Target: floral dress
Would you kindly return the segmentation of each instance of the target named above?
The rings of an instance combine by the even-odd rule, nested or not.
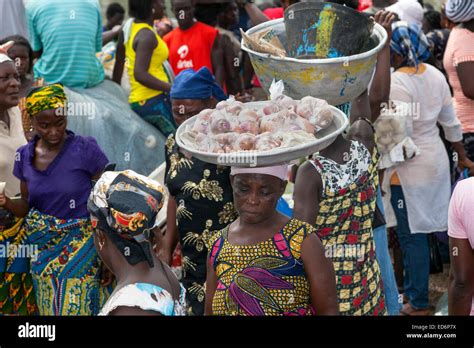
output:
[[[386,315],[386,310],[384,302],[383,287],[379,266],[375,257],[375,246],[373,236],[372,223],[376,205],[378,178],[377,166],[379,157],[376,147],[372,156],[366,146],[354,140],[350,147],[349,160],[343,164],[338,164],[332,160],[319,155],[310,161],[321,177],[323,184],[323,192],[315,227],[325,249],[326,256],[331,257],[336,275],[336,283],[338,295],[340,315]]]
[[[203,315],[205,292],[207,250],[206,245],[206,239],[212,235],[212,231],[216,231],[222,229],[236,219],[237,213],[234,208],[232,190],[229,177],[230,173],[230,168],[203,162],[193,157],[189,158],[179,151],[174,135],[169,135],[166,144],[166,173],[165,182],[171,195],[175,198],[177,206],[177,220],[180,242],[182,250],[183,275],[182,282],[186,289],[190,315]]]
[[[310,302],[310,290],[301,256],[301,247],[305,238],[316,230],[310,225],[292,218],[286,225],[269,240],[253,245],[232,245],[228,239],[229,226],[210,239],[210,254],[209,261],[216,274],[218,281],[212,304],[213,315],[235,315],[252,316],[285,315],[294,316],[315,314]]]

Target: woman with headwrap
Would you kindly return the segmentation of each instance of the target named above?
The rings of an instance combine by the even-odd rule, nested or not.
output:
[[[444,7],[444,13],[449,20],[457,24],[452,30],[447,45],[444,57],[444,67],[446,71],[453,90],[453,102],[456,114],[462,124],[463,138],[463,142],[469,158],[474,161],[474,0],[448,0]]]
[[[17,69],[20,75],[21,82],[19,107],[22,115],[23,128],[28,141],[33,138],[33,128],[30,117],[27,112],[26,107],[26,96],[32,87],[41,87],[44,83],[42,78],[35,80],[33,74],[33,63],[34,57],[32,48],[27,39],[20,36],[10,36],[0,41],[0,45],[12,41],[14,42],[12,46],[8,51],[8,55],[13,61],[17,62]]]
[[[14,250],[10,247],[17,248],[22,237],[20,230],[23,219],[9,208],[8,203],[14,197],[20,194],[20,181],[12,175],[15,159],[16,149],[26,143],[21,120],[21,114],[18,105],[20,93],[20,78],[14,62],[5,54],[0,53],[0,247],[4,250]],[[0,314],[11,314],[30,315],[36,312],[35,301],[31,277],[28,273],[28,265],[27,260],[17,257],[16,253],[0,256]]]
[[[21,182],[21,200],[6,199],[6,207],[17,216],[26,217],[21,231],[26,237],[24,244],[36,247],[38,251],[31,260],[30,269],[33,279],[37,305],[41,315],[90,315],[97,314],[107,295],[108,289],[100,287],[100,262],[94,247],[92,237],[92,229],[87,208],[87,199],[92,187],[92,181],[98,179],[106,166],[108,159],[93,138],[78,136],[67,129],[67,101],[63,86],[59,83],[33,89],[27,97],[27,109],[32,119],[36,134],[33,140],[17,150],[13,173]]]
[[[98,315],[185,315],[185,291],[169,267],[157,258],[153,249],[154,244],[160,246],[162,237],[156,221],[164,201],[164,188],[154,181],[132,171],[128,170],[121,172],[105,172],[95,185],[89,197],[88,206],[94,231],[94,242],[101,259],[114,274],[117,280],[117,284],[114,291]]]
[[[425,315],[429,314],[428,285],[430,268],[428,234],[447,230],[448,207],[451,191],[449,162],[446,150],[440,137],[437,122],[442,126],[446,139],[457,154],[457,164],[461,169],[467,168],[474,174],[474,164],[466,156],[462,143],[461,125],[455,114],[449,87],[442,73],[434,67],[423,62],[429,57],[428,42],[419,28],[402,22],[394,23],[392,39],[390,44],[392,56],[391,63],[395,71],[392,75],[390,100],[407,103],[409,109],[405,117],[407,134],[413,141],[420,151],[414,158],[397,164],[386,171],[382,189],[387,193],[384,197],[387,219],[397,225],[397,232],[403,256],[404,270],[404,295],[408,301],[404,306],[401,313],[407,315]]]
[[[239,214],[237,220],[213,235],[208,242],[209,254],[207,266],[206,299],[206,315],[239,315],[252,316],[285,315],[295,316],[306,315],[338,315],[338,309],[334,270],[317,235],[314,227],[297,219],[291,219],[277,212],[276,208],[277,202],[285,191],[288,169],[288,165],[275,165],[277,166],[250,168],[231,168],[231,181],[233,189],[234,203]]]
[[[169,262],[179,239],[182,248],[183,264],[183,283],[187,291],[187,298],[190,314],[201,316],[204,312],[204,306],[207,250],[205,246],[205,239],[211,235],[211,231],[222,229],[236,218],[236,214],[232,200],[232,190],[229,178],[229,168],[203,162],[182,152],[177,145],[174,135],[170,135],[166,143],[165,153],[166,159],[166,172],[165,181],[170,193],[167,218],[167,231],[164,239],[163,258]],[[191,69],[184,70],[177,77],[171,89],[172,107],[173,115],[177,124],[181,124],[187,119],[208,108],[214,108],[217,102],[227,98],[208,69],[204,67],[196,72]]]

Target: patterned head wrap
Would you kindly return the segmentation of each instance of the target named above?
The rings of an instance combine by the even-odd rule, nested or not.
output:
[[[474,19],[474,0],[448,0],[445,6],[445,12],[448,19],[455,23],[462,23],[467,22]]]
[[[156,218],[164,203],[165,194],[162,186],[157,182],[130,170],[119,172],[105,172],[95,185],[88,199],[88,209],[91,215],[92,226],[104,231],[132,266],[145,260],[152,268],[154,265],[153,258],[151,253],[154,227],[156,227]]]
[[[51,110],[65,107],[67,103],[67,98],[62,84],[58,83],[36,88],[30,91],[27,97],[26,102],[26,107],[28,114],[32,117],[41,112],[47,110]]]
[[[420,63],[426,61],[430,56],[430,46],[422,30],[417,26],[413,25],[409,25],[406,22],[400,21],[392,24],[392,37],[390,45],[392,51],[404,57],[406,65],[408,66],[417,68]]]

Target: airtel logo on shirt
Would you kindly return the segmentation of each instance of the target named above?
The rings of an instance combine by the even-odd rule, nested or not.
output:
[[[193,68],[193,63],[192,59],[186,60],[185,59],[189,52],[189,47],[186,45],[182,45],[177,51],[177,52],[181,59],[177,62],[177,67],[178,69],[182,69]]]

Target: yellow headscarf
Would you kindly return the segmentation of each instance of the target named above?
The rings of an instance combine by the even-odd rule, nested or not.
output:
[[[26,102],[26,107],[28,114],[32,117],[41,112],[47,110],[51,110],[65,107],[67,102],[67,98],[62,84],[58,83],[35,88],[31,91],[27,97]]]

